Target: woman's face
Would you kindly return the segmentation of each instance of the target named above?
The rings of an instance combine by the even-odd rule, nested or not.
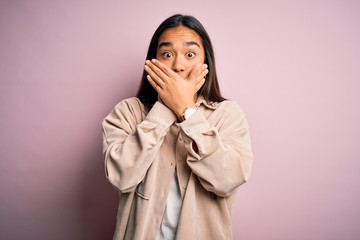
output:
[[[160,61],[169,67],[174,71],[180,75],[181,77],[186,78],[195,64],[200,63],[204,63],[205,59],[205,54],[201,38],[196,32],[184,26],[180,26],[178,27],[170,28],[166,30],[161,34],[158,42],[156,59]]]

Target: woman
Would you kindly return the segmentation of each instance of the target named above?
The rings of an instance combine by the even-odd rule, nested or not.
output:
[[[121,101],[103,121],[104,151],[106,177],[119,192],[120,196],[116,230],[113,239],[232,239],[231,215],[236,189],[248,179],[251,169],[252,155],[247,121],[239,105],[222,97],[218,85],[212,44],[206,31],[199,21],[192,16],[174,15],[165,20],[154,33],[149,48],[140,87],[137,96]]]

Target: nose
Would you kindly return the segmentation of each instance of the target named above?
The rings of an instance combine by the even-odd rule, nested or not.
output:
[[[185,63],[184,59],[181,58],[181,56],[175,56],[172,65],[172,70],[177,73],[181,73],[181,72],[185,71]]]

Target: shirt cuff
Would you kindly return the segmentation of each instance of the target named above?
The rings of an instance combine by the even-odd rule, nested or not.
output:
[[[148,121],[156,124],[156,125],[161,127],[165,129],[171,126],[177,119],[176,115],[173,112],[173,111],[163,104],[158,101],[157,101],[150,110],[145,118]]]

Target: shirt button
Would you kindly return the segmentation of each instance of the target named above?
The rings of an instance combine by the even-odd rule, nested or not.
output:
[[[166,122],[169,123],[172,121],[170,119],[166,119]]]
[[[189,133],[190,131],[190,129],[188,127],[185,131],[187,132],[185,133]]]
[[[185,190],[187,187],[187,185],[184,184],[183,187]]]

